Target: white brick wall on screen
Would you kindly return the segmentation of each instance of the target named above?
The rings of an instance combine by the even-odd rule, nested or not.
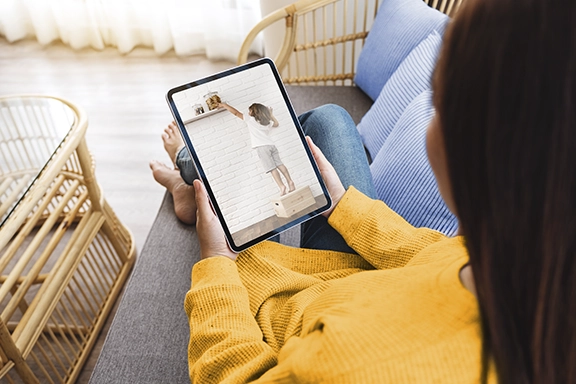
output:
[[[187,131],[203,165],[212,188],[232,233],[275,215],[270,200],[279,195],[278,187],[270,174],[265,174],[255,150],[251,148],[248,127],[244,122],[227,111],[223,111],[186,125]],[[245,114],[250,104],[257,102],[273,108],[275,117],[279,120],[279,127],[272,129],[271,138],[276,144],[281,158],[297,187],[309,185],[314,196],[322,195],[322,191],[313,171],[284,101],[270,69],[266,64],[249,70],[238,73],[193,88],[174,95],[175,102],[183,120],[193,117],[192,105],[200,102],[208,112],[208,108],[202,97],[210,91],[217,91],[223,101]]]

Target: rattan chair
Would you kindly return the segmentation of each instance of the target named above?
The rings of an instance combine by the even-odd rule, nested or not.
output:
[[[0,97],[0,383],[74,383],[134,262],[135,248],[132,235],[119,221],[102,195],[94,174],[94,161],[87,148],[84,137],[88,124],[86,114],[80,108],[65,100],[44,96]],[[13,98],[19,100],[16,107]]]
[[[359,55],[379,7],[383,0],[301,0],[268,15],[251,30],[244,41],[238,57],[238,65],[247,61],[250,48],[257,35],[265,29],[280,20],[285,19],[285,31],[283,44],[274,60],[285,84],[320,85],[352,85]],[[450,16],[456,12],[463,0],[423,0],[429,5]]]

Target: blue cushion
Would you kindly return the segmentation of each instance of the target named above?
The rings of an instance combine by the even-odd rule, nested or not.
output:
[[[421,0],[384,0],[378,11],[377,16],[371,28],[363,48],[359,57],[355,82],[364,92],[374,100],[378,97],[383,86],[410,52],[433,31],[437,30],[443,33],[448,17],[444,14],[428,6]]]
[[[434,31],[417,46],[406,58],[386,83],[372,107],[357,126],[364,144],[373,159],[376,155],[407,106],[413,99],[425,90],[430,88],[430,80],[442,42],[442,36]]]
[[[415,227],[426,227],[435,229],[448,235],[454,235],[457,230],[457,220],[447,208],[438,191],[434,175],[428,161],[426,149],[426,130],[434,112],[431,102],[432,91],[426,90],[419,95],[409,104],[385,142],[370,167],[378,198],[384,201],[387,205]]]

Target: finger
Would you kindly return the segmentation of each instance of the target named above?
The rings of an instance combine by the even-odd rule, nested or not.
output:
[[[307,142],[310,147],[315,158],[320,158],[320,156],[324,157],[320,149],[315,144],[310,136],[306,136],[306,138]]]
[[[206,191],[201,181],[197,179],[193,183],[195,192],[195,196],[197,207],[198,214],[199,218],[203,218],[204,219],[214,215],[213,214],[208,198]]]
[[[312,151],[312,153],[314,157],[320,168],[332,168],[331,164],[326,158],[318,146],[316,146],[310,136],[306,136],[306,139]]]

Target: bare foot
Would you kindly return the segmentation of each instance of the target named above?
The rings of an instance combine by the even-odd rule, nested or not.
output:
[[[281,188],[280,186],[280,196],[284,196],[286,193],[286,186],[282,186]]]
[[[288,183],[289,187],[289,191],[287,192],[293,192],[295,189],[295,185],[293,181],[289,181]]]
[[[196,205],[194,189],[193,187],[185,183],[177,170],[171,169],[164,164],[154,160],[150,162],[150,167],[153,172],[154,179],[168,190],[172,194],[174,202],[174,209],[177,217],[184,223],[190,225],[194,225],[196,222]]]
[[[176,156],[184,144],[177,126],[174,121],[166,127],[162,136],[164,147],[174,165],[174,169],[179,169],[176,165]]]

